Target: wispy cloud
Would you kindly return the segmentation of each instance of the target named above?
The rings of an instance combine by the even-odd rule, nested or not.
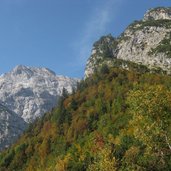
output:
[[[85,24],[85,25],[82,38],[79,42],[79,46],[77,50],[79,49],[78,56],[78,63],[85,63],[86,60],[90,54],[91,49],[92,47],[92,43],[101,36],[105,34],[109,24],[113,21],[117,14],[119,9],[120,9],[120,5],[121,5],[123,0],[109,0],[107,1],[105,0],[103,5],[99,6],[96,7],[96,8],[89,19]]]

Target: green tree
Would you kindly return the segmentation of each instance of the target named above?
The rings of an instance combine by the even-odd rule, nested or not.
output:
[[[107,64],[103,64],[100,70],[101,73],[104,74],[108,74],[109,72],[109,68]]]
[[[90,171],[116,171],[117,169],[116,170],[116,165],[117,165],[115,157],[112,156],[111,150],[109,146],[107,146],[99,150],[95,156],[94,155],[94,160],[92,164],[90,164],[87,170]]]
[[[151,167],[163,169],[168,169],[169,165],[170,159],[168,159],[168,154],[171,155],[171,141],[170,128],[171,114],[170,116],[171,110],[171,92],[167,90],[162,86],[151,86],[147,85],[142,88],[133,90],[129,94],[127,101],[130,108],[130,114],[132,115],[132,119],[129,123],[129,127],[133,128],[133,134],[135,138],[139,140],[144,144],[146,148],[145,147],[144,157],[148,158],[148,163],[150,163]]]

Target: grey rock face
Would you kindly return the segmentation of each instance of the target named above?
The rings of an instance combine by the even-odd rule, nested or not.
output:
[[[170,50],[171,42],[171,8],[155,8],[157,9],[152,9],[148,11],[145,15],[143,20],[137,21],[132,24],[117,38],[107,38],[110,36],[103,37],[103,39],[108,39],[108,42],[103,41],[97,41],[96,44],[93,48],[92,53],[90,57],[87,62],[85,72],[85,77],[89,76],[101,66],[105,63],[111,65],[112,61],[121,60],[133,62],[137,64],[142,64],[146,66],[151,69],[160,68],[165,71],[169,74],[171,73],[171,48]],[[112,45],[108,50],[112,52],[110,58],[105,56],[106,52],[102,49],[100,54],[97,44],[101,47]]]
[[[171,8],[168,8],[161,7],[157,8],[151,9],[146,12],[144,16],[144,20],[143,18],[144,21],[153,20],[164,20],[168,19],[166,20],[171,20]]]
[[[0,102],[0,151],[5,148],[6,148],[17,140],[17,139],[26,128],[27,127],[27,123],[20,117],[15,113],[10,110],[2,104]]]
[[[144,27],[136,30],[128,28],[124,33],[124,36],[129,38],[126,40],[121,40],[118,46],[119,51],[118,49],[117,59],[121,59],[130,61],[148,66],[149,68],[158,67],[163,68],[161,69],[168,71],[170,74],[171,66],[171,58],[166,54],[162,52],[152,53],[153,49],[156,49],[161,42],[166,38],[171,31],[171,26],[170,28],[151,26],[146,26]],[[137,24],[133,27],[136,28]]]
[[[16,67],[10,72],[0,76],[0,100],[1,98],[0,105],[0,151],[7,147],[16,141],[17,139],[23,132],[26,128],[29,122],[33,122],[37,117],[41,117],[44,113],[52,109],[52,107],[56,106],[57,102],[62,93],[64,87],[70,94],[73,88],[76,88],[77,82],[80,80],[76,79],[72,79],[67,77],[62,76],[58,76],[52,71],[46,68],[40,68],[28,67],[20,65]]]
[[[5,104],[8,108],[16,113],[20,116],[27,122],[31,122],[35,120],[35,118],[39,117],[46,112],[56,105],[59,98],[62,94],[63,87],[71,94],[72,88],[76,88],[77,82],[78,80],[62,76],[58,76],[52,71],[46,68],[38,68],[22,66],[21,65],[16,67],[10,72],[0,76],[0,98]]]
[[[85,73],[85,77],[87,77],[93,73],[95,69],[96,68],[100,66],[104,60],[113,59],[111,58],[115,57],[116,52],[117,48],[116,49],[118,41],[110,35],[108,35],[100,38],[100,40],[94,43],[92,51],[91,56],[88,60],[86,66]]]

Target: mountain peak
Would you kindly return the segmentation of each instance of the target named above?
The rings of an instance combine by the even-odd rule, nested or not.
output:
[[[62,93],[63,88],[67,89],[68,92],[71,93],[73,88],[76,88],[77,83],[78,79],[73,79],[68,77],[60,76],[56,75],[54,72],[47,68],[34,67],[30,67],[22,65],[18,65],[13,69],[9,72],[5,74],[0,77],[0,99],[7,104],[7,107],[16,113],[20,116],[27,122],[32,122],[35,118],[39,117],[56,105],[57,102]]]
[[[10,73],[15,76],[25,74],[31,77],[33,74],[33,72],[26,66],[22,65],[18,65],[13,69],[12,70]]]
[[[13,69],[23,69],[28,68],[24,65],[20,65],[22,64],[18,65]]]
[[[10,74],[14,75],[12,76],[17,76],[26,75],[28,77],[32,77],[33,75],[37,75],[52,76],[56,76],[56,73],[51,70],[47,68],[41,67],[30,67],[23,65],[18,65],[13,69],[11,70]]]
[[[28,69],[26,66],[22,65],[16,65],[18,66],[14,67],[13,71],[16,72],[20,72],[25,70]]]
[[[143,21],[154,20],[171,20],[171,7],[168,8],[164,7],[157,7],[159,8],[154,8],[150,9],[146,12],[144,16]]]
[[[125,69],[129,69],[129,62],[132,62],[136,64],[140,64],[145,66],[151,70],[161,70],[167,73],[167,74],[171,74],[171,51],[170,47],[171,31],[171,7],[167,8],[163,7],[159,7],[148,10],[145,14],[143,19],[139,21],[136,21],[128,26],[126,30],[118,37],[114,38],[110,35],[101,37],[93,46],[91,55],[87,62],[85,72],[85,78],[89,77],[93,73],[99,70],[103,65],[114,66],[118,66]]]

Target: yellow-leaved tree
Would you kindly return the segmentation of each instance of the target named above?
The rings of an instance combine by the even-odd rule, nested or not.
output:
[[[169,167],[169,157],[167,157],[171,155],[171,136],[170,132],[171,130],[170,126],[171,120],[171,91],[166,89],[164,86],[156,85],[151,86],[147,85],[143,87],[137,87],[129,93],[128,97],[127,102],[129,106],[129,113],[133,116],[129,123],[129,127],[133,130],[133,136],[138,140],[144,144],[145,148],[144,157],[148,158],[148,162],[151,162],[152,167],[155,167],[163,169]]]
[[[105,147],[100,149],[102,150],[98,151],[96,155],[93,163],[89,165],[89,166],[87,170],[90,171],[116,171],[116,161],[115,157],[112,156],[110,147],[108,146]]]

